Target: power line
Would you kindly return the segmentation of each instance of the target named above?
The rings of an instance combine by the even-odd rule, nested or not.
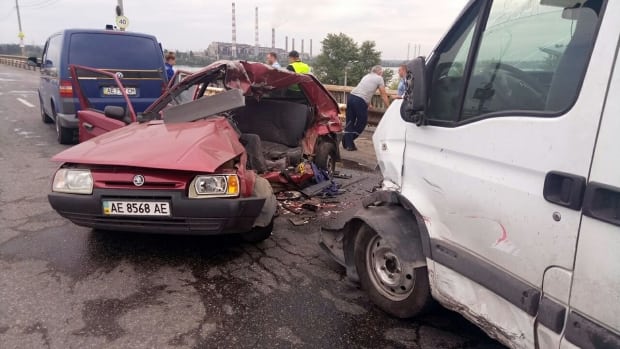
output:
[[[15,11],[15,7],[12,7],[10,11],[9,9],[9,12],[2,16],[0,16],[0,19],[3,20],[9,18]]]
[[[60,0],[44,0],[37,3],[35,3],[28,5],[24,5],[20,6],[22,7],[29,10],[35,10],[49,7],[54,5],[58,3]]]

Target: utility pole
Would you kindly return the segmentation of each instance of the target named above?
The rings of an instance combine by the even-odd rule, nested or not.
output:
[[[15,0],[18,23],[19,31],[18,36],[20,39],[21,55],[25,57],[25,47],[24,42],[23,40],[25,35],[24,34],[22,30],[21,19],[19,7],[18,0]]]

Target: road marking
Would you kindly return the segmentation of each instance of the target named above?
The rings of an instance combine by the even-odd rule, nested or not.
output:
[[[28,107],[34,108],[35,106],[27,101],[23,99],[18,97],[17,100]]]
[[[16,90],[12,90],[7,92],[10,94],[34,94],[38,93],[36,91],[32,91]]]

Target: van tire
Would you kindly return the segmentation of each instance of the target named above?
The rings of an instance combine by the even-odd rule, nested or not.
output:
[[[265,227],[254,227],[251,231],[241,234],[241,238],[246,242],[251,243],[258,243],[263,241],[267,239],[271,236],[273,230],[274,224],[274,220],[273,217],[269,225]]]
[[[424,313],[432,303],[427,268],[426,266],[414,268],[404,263],[376,232],[364,223],[358,231],[355,245],[354,256],[355,264],[362,288],[366,291],[371,301],[388,314],[400,318],[410,318]]]
[[[46,124],[50,124],[54,122],[54,118],[53,120],[49,115],[47,115],[45,111],[43,102],[40,96],[39,95],[40,107],[40,111],[42,122]]]
[[[61,126],[59,120],[59,118],[56,114],[55,121],[55,125],[57,136],[57,140],[59,144],[65,144],[63,145],[73,144],[74,142],[75,129],[68,128]]]
[[[323,141],[319,143],[315,153],[314,163],[316,164],[318,168],[326,171],[330,174],[334,173],[336,168],[336,148],[334,143],[330,141]]]

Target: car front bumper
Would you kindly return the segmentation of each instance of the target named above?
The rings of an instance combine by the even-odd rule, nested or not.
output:
[[[58,193],[54,192],[48,195],[48,199],[52,207],[62,216],[78,225],[95,229],[149,233],[201,235],[210,235],[236,233],[243,233],[251,230],[257,217],[263,208],[265,198],[254,197],[246,198],[226,198],[188,199],[182,191],[142,190],[124,190],[94,189],[93,195],[85,195]],[[153,200],[170,202],[171,215],[164,217],[140,216],[111,216],[103,214],[102,200],[111,200],[146,201]]]

